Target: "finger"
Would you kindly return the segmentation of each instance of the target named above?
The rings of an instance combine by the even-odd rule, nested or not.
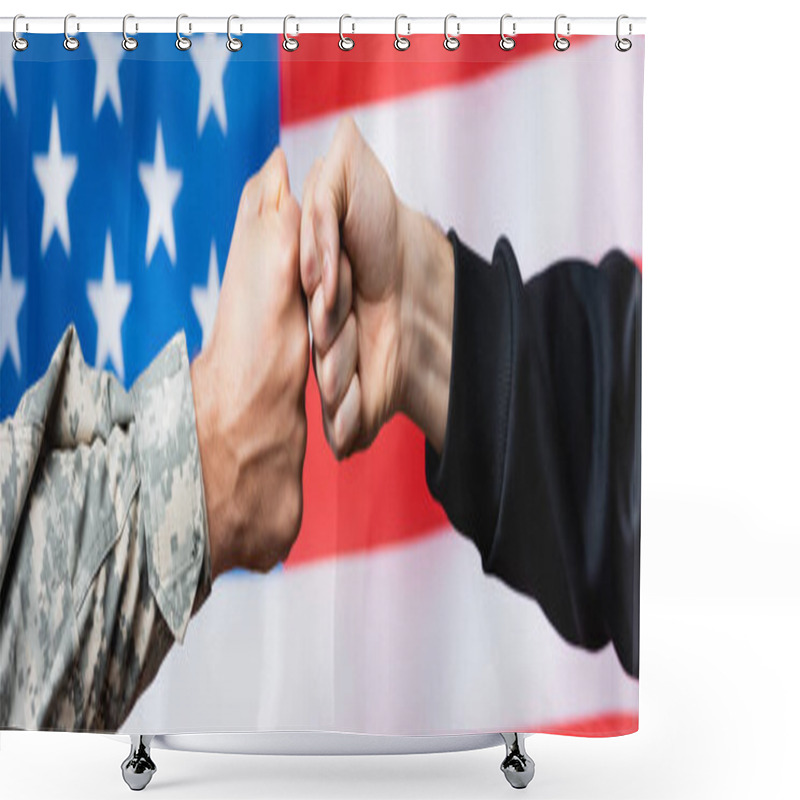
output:
[[[317,376],[322,402],[331,417],[334,417],[356,372],[358,360],[358,350],[357,329],[355,317],[351,312],[347,318],[342,330],[333,343],[329,351],[324,355],[317,353],[319,370]]]
[[[342,400],[332,420],[329,442],[335,456],[340,459],[351,453],[360,431],[361,425],[361,391],[359,375],[357,371],[353,376]]]
[[[345,395],[335,414],[331,414],[326,406],[322,402],[322,430],[334,456],[339,461],[346,456],[351,454],[360,435],[361,423],[361,384],[357,371],[350,380]],[[322,370],[319,355],[314,350],[314,373],[317,377],[317,384]],[[346,398],[348,405],[343,410]]]
[[[341,330],[352,308],[352,269],[347,254],[343,250],[340,254],[340,266],[338,272],[339,277],[334,308],[329,311],[325,307],[322,287],[317,287],[311,301],[310,308],[310,317],[315,343],[322,355],[326,353]]]
[[[283,197],[289,194],[289,187],[288,168],[286,162],[285,155],[280,147],[276,147],[268,159],[256,173],[249,178],[240,197],[239,216],[243,218],[253,217],[268,210],[278,208]]]
[[[325,404],[321,401],[321,409],[324,435],[332,451],[333,449],[333,439],[332,435],[333,423],[331,415],[328,414]],[[312,348],[312,363],[316,381],[319,387],[319,377],[321,370],[319,362],[320,358],[316,348]]]
[[[318,258],[315,232],[313,222],[313,197],[317,179],[322,163],[322,158],[317,158],[311,167],[304,182],[302,201],[300,244],[300,268],[302,285],[308,299],[311,299],[321,279],[321,265]]]

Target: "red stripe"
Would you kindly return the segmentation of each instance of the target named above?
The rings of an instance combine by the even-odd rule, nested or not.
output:
[[[373,35],[355,36],[355,48],[345,53],[338,46],[339,34],[306,34],[299,37],[300,47],[292,54],[281,49],[280,79],[281,97],[281,126],[291,125],[350,107],[391,99],[440,86],[456,84],[483,77],[532,57],[546,55],[566,60],[594,37],[576,37],[567,51],[558,54],[553,47],[553,35],[517,35],[515,49],[505,52],[498,46],[499,35],[471,35],[462,39],[460,47],[452,52],[443,48],[443,36],[426,34],[411,37],[411,47],[403,53],[394,49],[394,35]]]
[[[609,737],[627,735],[637,732],[639,728],[639,720],[638,713],[622,712],[610,712],[604,714],[567,721],[545,726],[534,726],[521,732],[543,733],[584,737]]]
[[[424,464],[424,435],[406,418],[398,415],[384,427],[369,449],[339,463],[333,457],[324,435],[318,386],[311,370],[305,395],[308,421],[308,437],[303,479],[304,507],[301,531],[284,565],[288,570],[299,564],[322,558],[378,548],[423,537],[446,526],[448,520],[441,507],[431,496],[427,488]]]

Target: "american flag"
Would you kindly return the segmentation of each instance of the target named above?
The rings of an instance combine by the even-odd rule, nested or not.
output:
[[[177,330],[184,328],[191,355],[200,349],[211,328],[241,189],[279,141],[286,151],[292,189],[297,198],[313,159],[327,152],[338,117],[349,112],[385,166],[401,198],[435,218],[488,258],[499,235],[508,235],[526,278],[564,256],[596,260],[614,246],[641,257],[641,165],[643,38],[621,58],[610,37],[576,37],[565,53],[554,51],[552,36],[520,36],[513,51],[500,50],[497,36],[466,36],[457,51],[445,51],[441,36],[416,36],[405,53],[394,50],[394,36],[360,36],[345,54],[336,35],[301,35],[297,52],[284,53],[278,37],[245,35],[243,50],[230,55],[223,36],[194,36],[190,51],[178,52],[174,35],[142,35],[136,52],[122,51],[119,35],[79,35],[80,49],[66,53],[60,36],[32,36],[26,53],[13,54],[8,36],[0,42],[0,226],[4,240],[0,293],[0,414],[10,414],[24,389],[41,375],[66,324],[75,321],[87,360],[130,384]],[[638,683],[625,674],[611,646],[594,654],[565,644],[534,600],[483,574],[475,546],[456,531],[426,489],[423,436],[405,418],[395,417],[367,451],[338,465],[324,443],[317,387],[310,376],[306,401],[309,429],[304,475],[304,513],[301,533],[287,560],[266,577],[238,571],[224,576],[125,723],[125,731],[328,730],[405,735],[513,730],[597,735],[630,732],[638,727]]]
[[[148,35],[134,52],[123,51],[118,34],[82,34],[78,50],[66,52],[58,35],[31,35],[25,52],[15,53],[7,36],[0,43],[0,222],[3,243],[0,288],[0,416],[11,414],[24,390],[43,373],[64,328],[74,321],[88,363],[111,370],[129,386],[176,331],[184,328],[190,355],[198,351],[210,333],[241,188],[278,142],[278,40],[274,37],[251,37],[240,53],[228,52],[223,35],[196,36],[189,51],[178,52],[173,35]]]

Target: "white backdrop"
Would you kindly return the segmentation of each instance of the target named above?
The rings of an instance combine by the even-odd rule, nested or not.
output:
[[[797,797],[795,762],[800,705],[798,639],[800,623],[800,525],[796,510],[800,437],[800,383],[798,379],[800,260],[794,238],[799,216],[800,126],[796,118],[794,34],[800,24],[800,8],[768,1],[754,7],[718,2],[704,4],[702,13],[686,0],[657,4],[573,0],[567,7],[513,2],[501,9],[487,2],[418,0],[404,4],[348,0],[347,7],[304,0],[285,5],[238,0],[235,8],[210,0],[178,5],[172,0],[139,0],[135,7],[113,0],[83,0],[79,7],[50,0],[5,11],[41,15],[134,13],[142,15],[314,14],[529,15],[646,15],[644,178],[643,453],[640,732],[632,737],[603,741],[532,736],[528,747],[537,763],[537,774],[527,793],[538,798],[595,797],[662,798],[724,796]],[[164,797],[507,797],[510,790],[498,771],[501,749],[471,753],[420,756],[327,758],[231,757],[155,751],[159,771],[149,789]],[[72,734],[3,733],[0,751],[0,794],[3,798],[127,796],[117,768],[127,748],[107,738]]]

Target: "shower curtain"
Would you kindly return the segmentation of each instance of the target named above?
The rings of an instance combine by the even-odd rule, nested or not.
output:
[[[353,35],[350,50],[333,34],[299,34],[296,50],[280,36],[244,34],[241,49],[227,49],[225,35],[194,35],[184,51],[170,34],[141,35],[134,51],[120,48],[120,34],[75,34],[80,46],[68,52],[60,35],[30,35],[24,52],[0,43],[0,727],[166,733],[297,730],[413,735],[516,731],[610,737],[638,729],[643,36],[625,53],[607,36],[575,36],[561,52],[550,35],[518,35],[513,49],[498,48],[498,35],[465,36],[453,51],[434,35],[411,36],[405,50],[386,35]],[[250,486],[250,506],[239,504],[237,476],[225,468],[231,437],[204,444],[200,417],[208,392],[227,408],[259,407],[242,442],[256,442],[282,400],[296,430],[272,447],[303,481]],[[252,550],[289,513],[271,562],[240,556],[215,565],[216,503],[230,502]],[[301,363],[299,383],[268,355],[280,337],[281,357]],[[274,215],[257,240],[247,240],[248,214]],[[444,320],[441,330],[429,324],[415,340],[407,331],[427,312]],[[200,386],[198,365],[217,348],[214,378]],[[344,384],[338,378],[336,354],[349,353]],[[270,336],[246,308],[259,302]],[[273,406],[250,388],[263,381]]]

